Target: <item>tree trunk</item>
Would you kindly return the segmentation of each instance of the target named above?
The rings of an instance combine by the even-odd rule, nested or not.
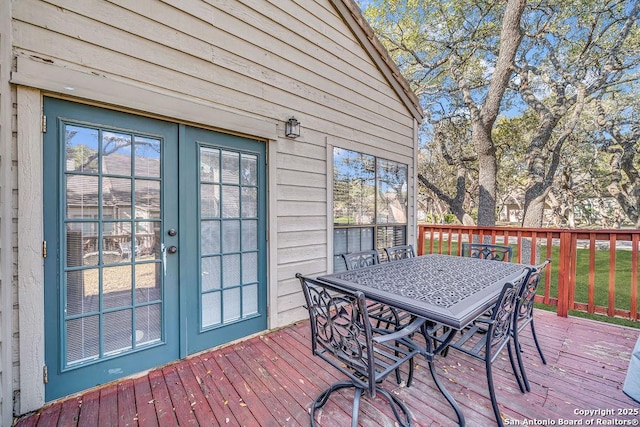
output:
[[[522,223],[522,226],[526,228],[541,228],[543,221],[545,201],[548,190],[548,187],[546,191],[540,186],[535,186],[528,189],[525,193],[525,210]]]
[[[478,157],[479,167],[478,183],[479,187],[478,210],[478,226],[494,226],[496,221],[496,187],[497,167],[495,147],[490,135],[490,129],[487,131],[478,123],[474,124],[473,137]]]

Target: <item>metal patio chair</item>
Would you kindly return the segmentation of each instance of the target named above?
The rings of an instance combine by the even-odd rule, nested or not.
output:
[[[368,301],[367,309],[370,319],[373,320],[376,328],[384,327],[388,329],[398,330],[405,326],[413,320],[409,315],[400,312],[393,307],[377,302]],[[348,271],[373,265],[380,264],[379,252],[375,249],[342,254]],[[414,372],[414,363],[412,359],[409,363],[409,370],[406,385],[411,386]],[[396,379],[398,384],[402,383],[400,369],[396,369]]]
[[[408,326],[397,331],[377,330],[372,327],[363,293],[350,291],[336,286],[296,274],[301,283],[305,298],[310,320],[312,353],[320,358],[347,376],[347,380],[334,383],[321,393],[312,403],[310,413],[311,426],[315,426],[315,412],[325,405],[333,392],[350,387],[355,389],[352,412],[352,427],[357,427],[360,402],[363,393],[373,399],[378,393],[388,401],[399,424],[403,426],[412,426],[413,422],[409,410],[399,398],[383,389],[380,385],[385,378],[403,364],[422,352],[420,346],[409,338],[411,334],[420,329],[425,320],[418,319]]]
[[[411,258],[415,257],[415,253],[414,249],[412,245],[399,245],[391,247],[387,248],[384,248],[386,255],[388,261],[396,261],[402,259]]]
[[[512,257],[512,248],[509,246],[493,244],[475,243],[462,243],[462,256],[477,258],[500,261],[511,261]]]
[[[521,355],[522,349],[519,340],[519,333],[529,325],[537,349],[543,364],[547,364],[545,359],[535,332],[533,311],[534,305],[534,300],[539,283],[540,275],[552,261],[548,259],[541,264],[533,268],[527,279],[526,283],[522,286],[519,294],[518,303],[512,329],[514,344],[516,351],[519,368],[526,390],[530,392],[530,386],[525,371]]]
[[[351,270],[368,266],[372,265],[376,265],[380,263],[380,259],[378,251],[375,249],[370,249],[372,250],[367,250],[345,254],[341,254],[345,262],[347,270]]]
[[[525,390],[510,342],[512,335],[511,331],[518,302],[518,296],[521,288],[526,282],[530,269],[524,268],[522,274],[511,282],[504,285],[497,302],[491,311],[491,316],[488,318],[481,316],[469,326],[462,330],[461,336],[452,340],[447,349],[454,349],[462,352],[472,357],[485,362],[487,380],[490,398],[495,417],[498,425],[503,426],[495,393],[492,372],[492,364],[498,357],[501,351],[506,347],[508,351],[509,359],[515,376],[521,391]],[[446,335],[438,336],[432,331],[429,338],[442,343]],[[436,326],[434,330],[440,328]]]

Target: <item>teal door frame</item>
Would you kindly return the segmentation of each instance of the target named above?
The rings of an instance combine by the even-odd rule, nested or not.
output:
[[[173,361],[185,356],[267,329],[266,187],[266,146],[265,142],[215,132],[185,125],[158,120],[52,98],[44,98],[44,109],[49,129],[44,135],[44,190],[43,194],[44,238],[48,246],[48,256],[44,262],[45,284],[45,361],[48,371],[48,382],[45,387],[45,401],[51,400]],[[65,366],[65,269],[66,237],[64,213],[65,205],[64,124],[74,124],[126,133],[130,132],[160,138],[163,142],[161,221],[160,240],[165,251],[162,257],[163,282],[162,289],[163,312],[162,341],[137,350],[81,363],[77,366]],[[201,265],[199,183],[199,151],[203,146],[257,157],[257,254],[257,312],[229,322],[201,328],[202,319],[201,300],[202,294]],[[167,250],[173,246],[178,250],[174,254]],[[170,234],[169,229],[177,229],[177,235]]]

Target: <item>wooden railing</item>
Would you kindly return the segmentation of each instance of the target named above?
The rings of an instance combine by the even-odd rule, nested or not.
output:
[[[477,241],[511,245],[515,250],[515,263],[536,264],[547,258],[553,261],[545,273],[544,284],[539,287],[536,301],[556,308],[558,316],[566,317],[570,310],[575,310],[638,321],[638,256],[640,237],[640,230],[576,230],[499,227],[483,227],[452,225],[418,225],[417,254],[434,253],[461,255],[461,242]]]

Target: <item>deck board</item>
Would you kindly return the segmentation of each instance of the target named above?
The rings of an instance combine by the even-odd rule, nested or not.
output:
[[[16,422],[19,427],[42,426],[75,426],[100,424],[152,426],[197,425],[254,426],[291,426],[308,425],[308,410],[314,398],[331,383],[343,379],[341,374],[311,354],[309,343],[309,324],[302,322],[219,349],[203,353],[152,371],[135,379],[127,379],[68,398],[57,401]],[[638,404],[621,391],[631,353],[640,330],[575,318],[561,318],[550,312],[536,311],[536,330],[548,364],[542,364],[529,330],[521,335],[524,360],[532,391],[522,395],[513,376],[506,352],[494,363],[494,380],[501,411],[505,419],[521,422],[535,420],[587,419],[575,414],[575,410],[640,408]],[[483,363],[451,350],[446,358],[438,358],[435,364],[439,377],[460,404],[468,425],[481,426],[494,424]],[[396,384],[393,374],[383,384],[384,388],[402,398],[410,409],[416,426],[455,425],[455,414],[433,383],[426,360],[417,357],[414,381],[411,387]],[[320,427],[350,424],[352,391],[344,391],[334,395],[323,409],[318,411],[316,419]],[[365,397],[361,403],[360,422],[362,426],[394,425],[392,413],[385,401],[379,397],[373,400]],[[591,417],[605,422],[614,418],[631,420],[630,416]],[[408,370],[403,366],[403,379]]]

